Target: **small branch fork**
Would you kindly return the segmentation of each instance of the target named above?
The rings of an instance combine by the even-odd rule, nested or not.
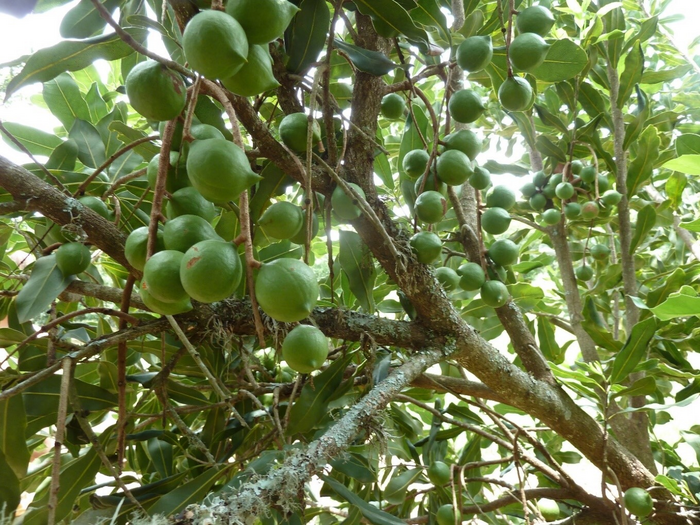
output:
[[[248,425],[236,409],[232,401],[233,396],[221,380],[221,379],[212,373],[204,362],[200,354],[187,337],[173,316],[165,316],[178,338],[186,348],[197,365],[204,374],[221,400],[226,401],[235,418],[244,428],[248,428]]]
[[[176,62],[165,58],[152,52],[139,43],[114,20],[109,12],[102,4],[99,0],[91,0],[92,4],[103,19],[112,27],[122,40],[136,51],[153,60],[160,62],[171,69],[180,73],[189,78],[194,78],[193,73]]]

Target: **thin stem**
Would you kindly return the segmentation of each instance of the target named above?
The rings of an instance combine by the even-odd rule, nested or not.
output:
[[[638,291],[634,258],[631,248],[632,230],[630,215],[629,200],[627,189],[627,153],[623,148],[625,133],[624,115],[618,106],[619,88],[619,79],[617,70],[608,63],[607,70],[610,87],[610,102],[612,114],[615,161],[617,170],[616,181],[616,189],[622,196],[618,206],[619,235],[620,243],[620,258],[625,296],[625,306],[626,330],[628,334],[639,319],[639,310],[633,299],[637,295]]]
[[[65,357],[61,363],[63,369],[57,414],[56,429],[54,437],[54,453],[48,504],[47,503],[48,515],[48,525],[55,525],[56,521],[56,513],[58,502],[58,495],[60,488],[61,454],[65,434],[68,402],[68,396],[71,380],[71,371],[73,364],[73,360],[69,357]]]
[[[185,347],[197,365],[203,373],[221,400],[228,401],[229,407],[232,411],[233,415],[244,428],[248,428],[247,424],[241,415],[240,415],[231,401],[233,396],[223,383],[220,378],[214,375],[209,369],[202,359],[201,355],[189,340],[173,316],[167,314],[166,317],[176,335]]]
[[[170,161],[169,159],[176,121],[172,119],[166,123],[162,139],[162,143],[159,160],[157,177],[155,186],[149,225],[148,229],[147,260],[156,252],[158,224],[160,220],[164,194],[165,194],[168,171],[170,166]]]
[[[116,483],[124,493],[129,502],[142,512],[145,512],[142,506],[122,480],[118,471],[107,456],[99,440],[95,434],[90,424],[83,415],[80,398],[78,394],[77,387],[74,381],[71,381],[68,390],[68,397],[73,408],[74,414],[81,428],[88,438],[94,450],[98,455],[102,463],[110,472]]]
[[[117,351],[117,370],[118,408],[117,431],[117,467],[121,471],[124,461],[126,442],[127,408],[126,383],[126,372],[128,347],[126,341],[123,341],[118,344]],[[127,278],[122,296],[122,300],[120,306],[120,311],[126,314],[130,307],[131,299],[135,278],[130,274]],[[120,331],[126,329],[126,320],[120,317],[119,327]]]
[[[178,72],[189,78],[193,78],[195,74],[178,63],[160,56],[152,52],[139,43],[114,20],[109,12],[102,4],[99,0],[91,0],[92,4],[103,19],[112,27],[122,40],[135,50],[147,57],[157,61],[173,70]]]
[[[102,196],[102,199],[105,199],[111,196],[115,192],[117,188],[126,183],[130,181],[146,175],[147,171],[147,168],[143,168],[119,178],[114,182]]]
[[[6,129],[4,125],[0,121],[0,129],[8,138],[12,142],[23,152],[30,157],[30,158],[44,173],[52,182],[66,194],[70,194],[63,184],[41,163],[37,160],[31,152],[25,147],[23,143],[16,138],[13,134]]]
[[[106,169],[118,158],[125,153],[146,142],[150,142],[159,138],[159,135],[152,135],[150,136],[142,137],[134,141],[123,147],[113,154],[98,167],[95,170],[92,174],[84,180],[72,196],[76,197],[83,194],[89,185],[89,184],[93,182],[96,177]]]

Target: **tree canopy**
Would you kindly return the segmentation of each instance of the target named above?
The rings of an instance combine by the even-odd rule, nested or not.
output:
[[[0,157],[0,346],[5,348],[0,375],[0,498],[4,520],[29,525],[68,523],[372,524],[531,523],[697,523],[700,518],[700,467],[682,449],[700,456],[700,424],[673,420],[670,408],[689,406],[700,394],[695,352],[700,348],[698,180],[700,173],[700,62],[677,46],[663,11],[672,0],[80,0],[41,0],[4,6],[10,13],[30,16],[62,7],[61,42],[5,65],[2,71],[5,100],[30,84],[42,83],[41,94],[31,99],[61,122],[51,133],[26,122],[0,122],[2,140],[26,155],[22,166]]]

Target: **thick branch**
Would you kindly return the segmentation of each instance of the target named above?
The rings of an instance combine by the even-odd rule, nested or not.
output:
[[[57,189],[23,168],[12,163],[0,155],[0,186],[9,192],[17,202],[26,202],[25,210],[39,212],[53,221],[60,225],[71,224],[79,225],[87,235],[88,240],[132,272],[141,275],[138,271],[131,267],[124,255],[124,249],[125,235],[113,224],[79,202],[75,199],[64,194]]]
[[[624,115],[618,106],[619,88],[618,70],[608,63],[607,68],[608,78],[610,85],[610,102],[612,115],[615,161],[617,171],[616,178],[616,189],[622,196],[618,206],[619,235],[621,264],[625,298],[625,311],[627,334],[639,320],[639,310],[633,300],[638,291],[633,253],[631,251],[632,228],[630,219],[629,196],[627,190],[627,163],[626,152],[623,147],[625,135]]]
[[[632,231],[629,203],[630,196],[627,190],[627,152],[624,148],[625,130],[624,116],[622,110],[618,107],[619,99],[619,80],[617,66],[608,62],[607,71],[610,88],[610,100],[612,115],[615,162],[617,171],[616,178],[616,189],[622,196],[618,206],[619,239],[620,245],[620,259],[625,297],[625,323],[628,336],[639,320],[640,312],[633,299],[637,296],[638,290],[634,254],[631,249]],[[652,453],[648,429],[648,418],[643,412],[631,413],[628,421],[629,433],[622,438],[630,447],[637,457],[654,472],[655,468],[654,458]],[[631,405],[636,407],[643,406],[646,401],[645,396],[636,396],[631,399]],[[641,372],[629,376],[631,382],[641,379],[645,373]]]
[[[598,361],[599,357],[593,340],[583,327],[583,306],[578,288],[577,280],[574,272],[572,259],[568,243],[565,223],[563,221],[549,229],[550,237],[556,256],[564,290],[564,295],[572,330],[576,338],[584,360],[588,362]]]
[[[233,495],[221,497],[219,501],[211,506],[190,507],[192,522],[201,523],[208,519],[222,523],[246,523],[248,518],[263,515],[270,506],[287,506],[289,511],[307,481],[355,441],[360,428],[372,428],[374,421],[393,398],[428,367],[444,359],[443,351],[429,350],[414,355],[408,362],[395,370],[355,405],[327,432],[320,438],[309,445],[306,449],[288,457],[283,464],[255,482],[245,484]]]
[[[496,393],[544,423],[568,440],[602,470],[608,465],[617,475],[623,487],[652,485],[654,476],[620,444],[610,439],[605,442],[603,430],[598,423],[587,414],[558,386],[539,381],[511,363],[508,358],[477,334],[475,330],[465,323],[427,267],[417,264],[405,266],[393,258],[392,253],[383,242],[383,236],[370,221],[361,216],[353,225],[384,269],[414,305],[421,322],[457,345],[456,360]],[[355,100],[362,100],[353,105],[353,120],[357,127],[371,133],[375,129],[380,100],[370,93],[377,83],[377,78],[358,73],[354,88]],[[373,169],[372,145],[362,142],[357,136],[349,145],[349,149],[362,148],[363,151],[348,151],[346,170],[347,179],[362,183],[371,180]],[[390,213],[381,201],[368,192],[368,200],[390,236],[398,241],[408,234],[398,231]],[[369,46],[373,42],[365,42],[362,47],[377,50]]]

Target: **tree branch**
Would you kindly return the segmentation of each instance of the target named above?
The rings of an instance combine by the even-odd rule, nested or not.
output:
[[[39,212],[58,224],[77,224],[84,230],[90,242],[94,244],[134,274],[140,276],[140,272],[129,265],[124,255],[124,244],[126,237],[114,224],[102,217],[73,198],[64,194],[25,169],[12,163],[0,155],[0,185],[12,195],[15,201],[26,202],[25,210]]]
[[[320,438],[301,451],[289,456],[279,468],[274,468],[266,475],[255,481],[243,484],[234,494],[223,496],[209,506],[192,506],[188,508],[193,522],[200,523],[208,519],[223,523],[245,523],[248,518],[264,515],[270,506],[280,506],[285,510],[292,510],[298,497],[299,492],[307,481],[331,460],[353,443],[360,428],[367,428],[379,414],[398,393],[427,368],[445,358],[445,353],[440,350],[427,350],[412,356],[408,362],[395,370],[349,410],[343,417]]]

